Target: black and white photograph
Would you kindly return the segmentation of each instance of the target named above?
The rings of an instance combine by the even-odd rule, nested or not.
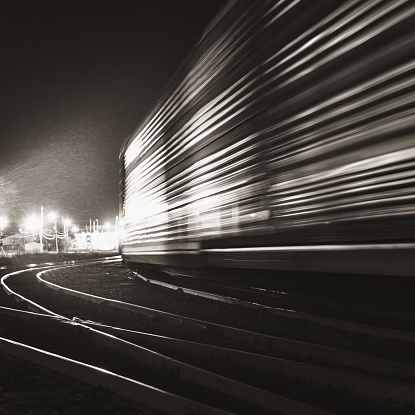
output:
[[[36,2],[4,4],[1,11],[0,178],[0,415],[415,415],[415,6],[413,0],[139,0],[103,3],[87,2]]]

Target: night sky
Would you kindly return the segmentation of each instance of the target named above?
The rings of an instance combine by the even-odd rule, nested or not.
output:
[[[98,8],[70,2],[55,2],[52,9],[34,1],[30,6],[21,4],[2,9],[1,25],[2,35],[2,52],[0,106],[0,213],[19,221],[25,214],[40,213],[40,205],[44,206],[46,212],[52,210],[83,225],[88,219],[114,220],[118,212],[119,155],[121,144],[145,116],[190,51],[196,44],[207,25],[226,1],[222,0],[151,0],[125,3],[119,2]]]

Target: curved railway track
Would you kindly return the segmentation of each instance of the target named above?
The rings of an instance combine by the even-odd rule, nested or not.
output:
[[[139,281],[119,265],[107,261],[107,265],[84,268],[85,278],[78,271],[77,278],[69,278],[76,264],[59,268],[21,272],[1,281],[10,293],[32,309],[62,316],[53,320],[86,331],[88,339],[93,337],[95,346],[112,350],[112,354],[133,360],[161,376],[160,383],[151,386],[166,388],[168,392],[192,401],[200,402],[210,409],[215,408],[233,413],[351,413],[379,413],[392,414],[415,410],[415,368],[406,361],[393,360],[282,337],[240,327],[232,327],[187,316],[129,303],[119,300],[121,291],[128,292],[137,283],[142,291],[149,284]],[[182,302],[192,302],[197,309],[203,300],[216,308],[218,297],[214,301],[188,296],[182,287],[173,291],[151,285],[151,289],[162,290],[168,303],[168,294]],[[391,348],[402,344],[413,346],[413,339],[391,340]],[[264,320],[264,307],[256,304],[256,309],[247,309],[252,313]],[[296,319],[315,325],[298,313]],[[226,307],[244,307],[240,302]],[[278,316],[290,322],[294,319]],[[87,293],[79,291],[82,286]],[[106,275],[104,286],[101,280]]]

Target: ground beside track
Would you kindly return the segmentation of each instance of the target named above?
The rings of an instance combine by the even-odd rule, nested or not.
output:
[[[194,297],[179,291],[175,291],[150,284],[138,278],[136,274],[123,266],[117,263],[55,269],[42,275],[42,278],[66,287],[96,295],[102,296],[182,315],[265,333],[322,344],[326,344],[334,347],[354,350],[371,355],[377,355],[407,362],[415,361],[409,349],[405,350],[405,342],[389,344],[383,339],[372,338],[369,342],[367,337],[326,328],[313,324],[294,319],[279,319],[251,309],[246,309],[232,305],[219,303],[209,300]],[[39,271],[28,272],[21,281],[33,280],[32,287],[40,287],[27,293],[39,296],[37,300],[49,308],[53,305],[55,299],[62,307],[62,295],[36,282],[35,274]],[[80,318],[90,318],[100,322],[100,315],[104,314],[104,305],[96,305],[96,317],[89,316],[89,307],[84,304],[86,314]],[[146,331],[145,323],[137,321],[132,321],[131,316],[126,314],[128,323],[137,324],[133,329]],[[69,296],[64,302],[73,302],[72,312],[77,312],[81,301]],[[394,349],[395,356],[388,355]],[[46,298],[49,304],[44,304]]]

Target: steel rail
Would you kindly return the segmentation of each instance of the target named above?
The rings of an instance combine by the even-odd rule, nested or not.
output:
[[[241,341],[246,344],[262,350],[271,350],[282,353],[293,353],[298,355],[328,362],[338,363],[344,366],[360,370],[382,373],[387,373],[392,374],[396,373],[396,369],[398,362],[374,358],[367,355],[299,341],[253,332],[241,329],[181,316],[174,314],[112,299],[101,297],[60,286],[45,280],[40,277],[40,272],[37,276],[39,281],[43,282],[53,289],[65,292],[67,294],[82,298],[97,304],[105,304],[120,309],[132,312],[152,318],[161,319],[171,325],[180,326],[182,329],[198,333],[202,330],[209,334],[211,331],[216,336],[220,336],[234,340]],[[413,373],[410,369],[409,373]]]
[[[53,312],[14,292],[9,288],[7,288],[9,292],[18,297],[32,308],[40,310],[56,318],[52,321],[75,325],[81,328],[87,329],[88,335],[88,339],[117,353],[120,353],[152,367],[160,372],[165,372],[174,373],[176,377],[202,386],[218,392],[224,393],[237,399],[267,410],[289,415],[300,414],[329,414],[329,412],[321,410],[299,402],[244,384],[175,360],[103,332],[79,323],[79,319],[70,319]],[[16,311],[20,316],[23,316],[19,310],[14,310],[8,309],[7,313],[12,313]],[[62,287],[63,291],[67,290]],[[4,281],[1,282],[5,285]]]
[[[239,365],[249,367],[254,361],[257,367],[267,368],[274,373],[293,378],[297,377],[317,382],[323,385],[329,384],[339,388],[346,388],[355,393],[362,393],[377,399],[387,396],[395,400],[415,403],[415,389],[414,385],[396,382],[329,369],[307,364],[289,361],[235,351],[226,351],[226,349],[217,348],[214,354],[222,356],[226,353],[236,353],[234,359],[239,360]],[[104,302],[111,305],[115,304],[121,308],[142,307],[114,300],[95,296],[66,288],[46,281],[39,276],[55,269],[48,269],[37,273],[37,278],[51,287],[81,297],[86,296],[89,300],[93,299],[94,302]],[[100,340],[96,342],[104,345],[118,352],[122,351],[135,359],[140,359],[140,352],[137,356],[137,346],[125,341],[120,349],[120,339],[115,337],[115,342],[107,337],[104,341]],[[176,373],[186,373],[186,364],[171,359],[161,365]],[[173,339],[168,339],[168,344],[175,343],[173,348],[192,347],[192,353],[201,348],[205,350],[211,346],[197,345]],[[99,327],[99,337],[104,328],[117,331],[121,329],[78,319],[68,320],[73,324],[78,323],[85,326]],[[396,371],[402,369],[402,364],[397,368],[397,362],[390,362],[372,358],[372,364],[377,367],[387,366],[391,369],[390,374],[396,373]],[[221,385],[219,390],[223,391],[223,387],[229,380],[224,383],[218,382],[214,375],[209,374],[207,378],[211,378],[203,386]],[[155,337],[146,333],[134,332],[136,336],[143,338],[143,335],[148,340],[150,336],[153,342],[157,338],[166,339],[160,336]],[[207,327],[211,324],[196,320],[194,323],[197,328],[203,326]],[[413,367],[409,367],[405,377],[412,378],[415,372]],[[170,315],[176,322],[180,321],[181,317],[162,312],[163,317]],[[146,313],[154,316],[153,312],[158,310],[146,309]],[[257,393],[254,394],[261,397],[260,401],[264,401],[265,396]],[[149,357],[145,356],[142,361],[149,362]],[[196,380],[191,374],[189,379]],[[133,333],[131,330],[126,330],[129,334]],[[162,358],[169,359],[161,354]],[[206,382],[206,377],[205,379],[199,382]],[[252,363],[246,363],[249,359]]]
[[[4,338],[0,338],[0,351],[7,354],[32,363],[47,369],[88,384],[107,388],[118,395],[148,409],[155,410],[167,415],[187,415],[190,413],[212,415],[230,415],[230,412],[207,406],[161,390],[109,371],[33,347],[11,340]]]
[[[54,325],[59,332],[59,325],[65,324],[67,329],[76,329],[76,334],[80,336],[80,329],[89,341],[104,347],[113,352],[131,358],[135,361],[150,367],[160,374],[166,373],[172,375],[172,380],[183,380],[226,395],[264,410],[289,415],[299,414],[322,415],[329,415],[329,412],[259,389],[181,362],[99,330],[89,327],[78,320],[72,320],[60,317],[0,307],[0,313],[32,322],[37,321],[49,326]],[[55,361],[56,370],[69,376],[72,372],[67,372],[66,363]],[[110,381],[100,386],[107,387],[115,393],[119,393],[117,382],[113,385]],[[33,355],[33,363],[42,364],[43,360],[39,361]],[[54,356],[62,357],[65,362],[68,358],[54,354]],[[201,414],[208,413],[200,411],[195,413]],[[148,405],[146,401],[140,403]],[[163,395],[158,398],[163,400]],[[82,376],[77,379],[82,380]],[[0,342],[0,351],[2,350]],[[50,368],[54,366],[46,366]]]

